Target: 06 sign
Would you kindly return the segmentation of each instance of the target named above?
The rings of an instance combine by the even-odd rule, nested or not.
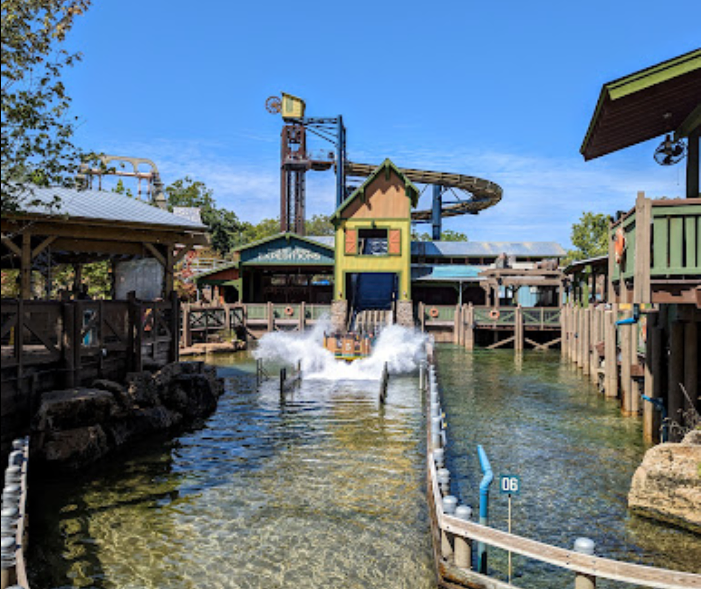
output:
[[[515,475],[500,475],[500,494],[519,495],[520,493],[520,478]]]

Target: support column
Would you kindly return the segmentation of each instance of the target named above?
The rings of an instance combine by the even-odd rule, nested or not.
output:
[[[616,314],[615,310],[606,310],[604,313],[604,328],[605,354],[604,358],[605,374],[605,396],[609,398],[614,398],[618,396],[618,386],[616,332],[616,328],[615,324],[616,318]]]
[[[690,132],[687,139],[687,167],[686,172],[687,198],[697,198],[701,197],[699,164],[700,166],[700,150],[699,145],[701,133],[701,127],[698,127]]]
[[[560,344],[561,358],[567,358],[568,335],[567,328],[567,317],[568,307],[564,306],[561,306],[560,321],[561,340]]]
[[[31,299],[31,269],[32,265],[31,250],[31,234],[26,229],[22,234],[21,260],[20,297],[25,300]]]
[[[599,356],[596,346],[601,340],[601,336],[599,332],[601,312],[602,308],[600,306],[591,308],[590,309],[590,377],[591,382],[596,385],[598,382]]]
[[[631,357],[632,355],[631,348],[633,344],[632,339],[633,325],[619,325],[618,327],[621,337],[621,394],[622,410],[624,414],[630,414],[632,411],[633,382],[631,378]],[[631,317],[631,313],[627,310],[622,316],[626,319]]]
[[[467,309],[467,322],[466,331],[465,348],[468,350],[474,350],[474,308],[471,302]]]
[[[517,353],[523,351],[524,344],[524,340],[523,319],[522,309],[520,305],[518,305],[515,310],[515,317],[514,336],[515,334],[514,348]]]
[[[686,411],[691,409],[692,405],[689,399],[697,403],[692,407],[695,408],[698,404],[698,366],[699,360],[698,337],[698,325],[695,321],[693,309],[690,309],[689,320],[685,325],[684,330],[684,384],[688,398],[684,396],[684,407]]]
[[[591,357],[590,334],[592,312],[591,307],[583,308],[583,317],[582,344],[583,352],[582,363],[583,373],[585,376],[591,374],[591,362],[590,355]]]
[[[668,364],[668,416],[672,422],[682,423],[682,412],[684,408],[684,397],[679,384],[684,382],[684,324],[677,319],[671,323],[670,330],[670,348]],[[678,436],[670,435],[670,442],[679,441]]]
[[[647,314],[647,332],[645,366],[644,394],[653,399],[659,399],[661,395],[661,383],[662,333],[657,314]],[[643,405],[643,438],[645,442],[654,443],[659,441],[660,435],[661,413],[651,402],[645,401]]]

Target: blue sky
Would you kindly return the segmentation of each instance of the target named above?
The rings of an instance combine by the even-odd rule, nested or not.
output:
[[[687,0],[665,3],[637,0],[408,2],[251,2],[216,0],[136,0],[95,1],[88,13],[79,19],[68,40],[69,48],[83,52],[83,61],[65,75],[75,114],[81,119],[76,141],[87,149],[153,159],[167,184],[188,174],[213,188],[218,204],[253,222],[277,215],[279,204],[279,137],[282,119],[265,111],[266,97],[285,91],[305,98],[309,117],[343,115],[348,131],[349,160],[376,164],[388,157],[400,166],[474,175],[497,182],[505,189],[502,202],[481,214],[446,220],[445,228],[466,232],[471,240],[554,240],[568,247],[571,224],[586,210],[609,213],[632,207],[638,189],[654,197],[683,195],[685,164],[664,168],[652,161],[656,139],[585,164],[579,150],[602,84],[701,46],[701,1]],[[333,212],[334,176],[328,172],[308,174],[307,214]],[[319,140],[311,148],[327,147]],[[419,207],[429,207],[427,195]]]

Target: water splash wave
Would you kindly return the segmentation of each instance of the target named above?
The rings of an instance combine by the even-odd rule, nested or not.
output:
[[[280,332],[270,333],[263,336],[253,354],[256,359],[262,359],[266,362],[278,362],[301,367],[303,378],[308,379],[333,380],[375,380],[380,378],[384,364],[387,363],[391,375],[410,373],[417,369],[420,361],[425,357],[424,346],[427,336],[415,330],[395,325],[388,326],[381,332],[375,343],[370,357],[347,363],[335,359],[332,353],[323,347],[323,334],[332,331],[328,317],[318,320],[313,329],[303,333],[295,332],[290,333]]]

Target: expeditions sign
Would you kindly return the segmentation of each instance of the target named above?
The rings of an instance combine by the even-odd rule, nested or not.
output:
[[[255,246],[242,253],[241,262],[248,264],[269,264],[273,265],[286,264],[329,265],[334,265],[333,251],[329,248],[295,238],[289,239],[281,238],[276,240]]]

